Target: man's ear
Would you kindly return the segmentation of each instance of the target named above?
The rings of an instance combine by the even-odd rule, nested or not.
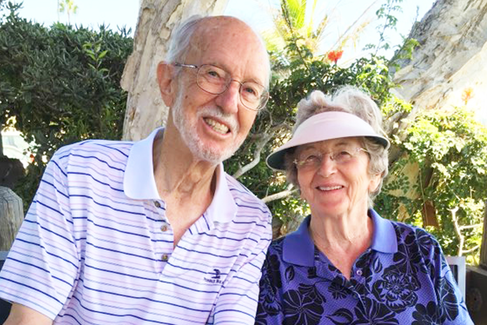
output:
[[[171,107],[174,101],[175,95],[175,89],[176,83],[174,79],[174,75],[175,69],[173,65],[169,63],[162,61],[157,65],[157,77],[158,83],[162,98],[164,102],[167,107]]]

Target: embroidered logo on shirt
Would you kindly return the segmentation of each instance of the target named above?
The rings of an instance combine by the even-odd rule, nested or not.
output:
[[[220,273],[221,273],[219,269],[214,269],[215,273],[215,275],[211,278],[216,279],[220,279]]]
[[[222,280],[220,278],[221,271],[218,269],[213,269],[213,272],[209,272],[206,274],[211,275],[211,278],[205,277],[204,280],[209,283],[220,284],[222,283]]]

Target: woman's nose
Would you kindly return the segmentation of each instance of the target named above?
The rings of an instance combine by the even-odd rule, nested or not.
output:
[[[322,176],[324,177],[328,177],[336,172],[336,161],[332,160],[330,155],[328,154],[323,154],[321,162],[318,168],[318,173]]]

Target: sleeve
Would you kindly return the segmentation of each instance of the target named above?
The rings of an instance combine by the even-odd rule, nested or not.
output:
[[[56,153],[48,164],[42,178],[38,189],[10,251],[7,259],[0,274],[0,298],[12,302],[18,303],[33,309],[53,319],[58,315],[75,285],[79,270],[79,255],[74,238],[73,222],[70,214],[67,162],[69,158],[69,152],[66,146]]]
[[[266,256],[267,250],[272,238],[271,214],[268,211],[267,222],[257,226],[260,230],[254,235],[256,243],[253,248],[244,250],[240,253],[245,255],[244,261],[240,265],[235,271],[234,275],[224,282],[222,289],[214,307],[214,324],[254,324],[257,306],[257,302],[259,291],[259,283],[261,276],[261,269]],[[212,324],[211,320],[207,323]]]
[[[464,298],[461,293],[456,281],[439,244],[432,236],[428,234],[430,237],[433,244],[433,248],[430,252],[430,257],[432,261],[433,270],[432,272],[433,278],[432,280],[435,285],[437,304],[439,308],[438,313],[439,317],[445,325],[463,324],[467,325],[474,324],[469,315]]]
[[[278,325],[283,324],[284,318],[281,306],[281,298],[278,293],[282,287],[282,282],[281,275],[284,273],[279,271],[280,259],[279,254],[274,254],[272,245],[269,249],[267,256],[262,269],[262,275],[259,286],[260,286],[260,290],[255,325]]]

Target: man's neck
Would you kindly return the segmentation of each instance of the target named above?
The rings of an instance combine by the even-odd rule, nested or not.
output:
[[[164,200],[166,205],[165,214],[173,230],[175,247],[184,234],[191,225],[198,220],[211,204],[216,188],[217,170],[217,166],[208,162],[200,160],[196,160],[190,150],[181,142],[179,137],[173,135],[166,129],[163,136],[159,134],[154,141],[153,146],[153,156],[154,176],[156,184],[160,197]]]
[[[165,130],[164,135],[160,135],[156,136],[153,146],[153,158],[154,174],[155,180],[160,197],[164,199],[170,196],[182,199],[207,197],[208,195],[213,196],[215,187],[211,185],[215,182],[217,165],[201,160],[196,159],[187,147],[176,139],[174,137],[169,130]]]

